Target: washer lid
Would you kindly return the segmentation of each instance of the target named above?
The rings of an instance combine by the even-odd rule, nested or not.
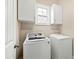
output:
[[[63,39],[67,39],[68,37],[68,39],[72,37],[66,35],[60,34],[52,34],[48,36],[51,38],[55,38],[59,40]]]

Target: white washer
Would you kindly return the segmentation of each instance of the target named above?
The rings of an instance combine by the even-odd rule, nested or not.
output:
[[[68,36],[60,34],[51,34],[49,37],[51,41],[51,53],[52,59],[72,59],[72,38],[71,38]]]
[[[23,44],[23,59],[50,59],[50,44],[49,39],[44,36],[43,34],[39,33],[31,33],[27,35],[26,38],[25,42]],[[30,38],[30,39],[29,40],[29,38]]]

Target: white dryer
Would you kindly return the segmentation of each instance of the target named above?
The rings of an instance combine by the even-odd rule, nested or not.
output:
[[[69,36],[64,35],[60,34],[51,34],[49,37],[51,41],[51,53],[52,59],[72,59],[72,38]]]
[[[48,38],[46,37],[41,33],[30,33],[28,34],[27,34],[26,38],[23,44],[23,59],[50,59],[50,54],[51,56],[50,49],[50,42]]]

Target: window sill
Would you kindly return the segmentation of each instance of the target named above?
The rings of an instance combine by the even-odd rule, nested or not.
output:
[[[41,26],[50,26],[52,24],[36,24],[34,25]]]

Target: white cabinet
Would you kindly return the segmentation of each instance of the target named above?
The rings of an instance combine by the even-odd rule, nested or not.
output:
[[[35,9],[35,0],[18,0],[18,20],[23,21],[34,21],[34,17]]]
[[[53,4],[51,7],[51,24],[62,24],[62,19],[63,21],[62,17],[62,13],[63,11],[61,6],[56,4]]]

